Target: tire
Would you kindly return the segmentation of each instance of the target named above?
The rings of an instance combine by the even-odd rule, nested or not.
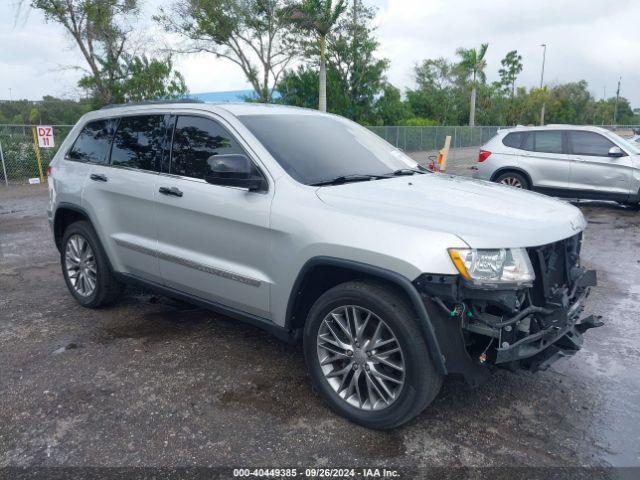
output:
[[[315,388],[331,409],[355,423],[374,429],[389,429],[406,423],[425,409],[437,395],[442,383],[442,375],[437,372],[413,310],[404,297],[386,284],[364,281],[354,281],[341,284],[325,292],[312,307],[305,325],[303,338],[305,358]],[[364,344],[352,343],[352,352],[342,350],[324,339],[337,339],[330,332],[339,328],[337,321],[346,322],[344,307],[349,307],[350,315],[349,330],[352,334],[352,340],[356,339],[353,316],[355,307],[360,326],[365,325],[360,340]],[[347,377],[326,377],[338,371],[346,371]],[[375,336],[373,330],[382,322],[380,338]],[[380,357],[394,364],[395,368],[379,362]],[[377,338],[376,345],[388,344],[373,350],[371,342]],[[338,333],[343,342],[347,338],[343,330]],[[366,347],[367,343],[373,356],[367,357]],[[387,355],[386,351],[392,351],[397,347],[401,351]],[[395,380],[380,380],[380,374]],[[357,375],[358,391],[352,379]],[[321,365],[334,358],[336,362]],[[382,395],[387,397],[386,403],[382,401]],[[397,366],[405,367],[402,373]],[[343,382],[349,385],[342,389]],[[335,355],[331,352],[342,352]],[[388,391],[383,390],[385,384]]]
[[[79,221],[73,223],[66,228],[63,235],[61,253],[61,265],[64,278],[68,288],[73,297],[83,306],[89,308],[96,308],[114,303],[122,293],[123,285],[117,281],[113,274],[107,257],[94,229],[88,221]],[[82,276],[78,273],[81,269],[85,272]],[[86,242],[90,250],[86,248],[82,242]],[[77,258],[82,258],[82,262],[75,262]],[[93,282],[93,288],[89,288]]]
[[[529,190],[530,186],[528,180],[523,174],[515,172],[506,172],[501,174],[495,178],[494,182],[510,186],[514,188],[519,188]]]

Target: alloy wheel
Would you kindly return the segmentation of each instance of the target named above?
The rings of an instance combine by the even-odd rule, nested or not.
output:
[[[521,182],[518,178],[512,177],[505,177],[499,182],[502,184],[517,188],[523,188],[523,186]]]
[[[377,315],[362,307],[350,305],[335,308],[323,320],[317,333],[317,353],[320,366],[326,380],[335,392],[349,404],[363,410],[381,410],[391,405],[399,396],[405,383],[405,363],[400,343],[389,326]]]
[[[78,234],[74,234],[68,239],[65,250],[65,267],[69,281],[74,289],[80,295],[85,296],[89,296],[95,291],[97,280],[97,270],[96,261],[93,250],[87,240],[82,236]]]

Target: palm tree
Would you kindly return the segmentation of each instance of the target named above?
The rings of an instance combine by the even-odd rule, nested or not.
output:
[[[326,95],[326,40],[328,35],[336,24],[340,16],[346,9],[346,5],[345,0],[339,0],[334,4],[333,0],[303,0],[293,6],[291,12],[291,20],[302,28],[309,31],[313,32],[317,35],[320,53],[319,94],[319,110],[325,112],[327,100]]]
[[[484,71],[486,64],[485,56],[489,45],[485,43],[481,45],[479,51],[474,48],[470,49],[459,48],[456,53],[461,59],[458,65],[465,79],[471,78],[471,92],[470,107],[469,126],[474,126],[475,122],[475,110],[477,90],[477,80],[479,79],[483,83],[487,80]]]

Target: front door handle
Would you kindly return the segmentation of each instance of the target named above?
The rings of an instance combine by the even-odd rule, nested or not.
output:
[[[159,189],[159,193],[166,195],[178,197],[182,197],[183,196],[183,192],[176,187],[160,187]]]
[[[91,174],[90,177],[91,180],[103,182],[107,182],[107,177],[103,174]]]

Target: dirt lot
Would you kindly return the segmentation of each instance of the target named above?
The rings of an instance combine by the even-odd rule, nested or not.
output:
[[[585,348],[574,357],[557,362],[550,370],[535,375],[500,372],[482,387],[471,391],[458,382],[448,381],[434,404],[409,425],[389,432],[370,431],[347,422],[326,409],[310,385],[300,348],[284,345],[259,330],[209,312],[173,303],[169,300],[131,289],[115,307],[94,311],[81,308],[66,291],[45,217],[46,189],[31,186],[0,188],[0,466],[68,465],[126,466],[305,466],[386,465],[487,466],[516,465],[561,466],[640,465],[640,343],[640,214],[606,202],[579,205],[589,220],[583,261],[599,271],[599,286],[593,291],[588,310],[603,315],[607,325],[587,332]]]

